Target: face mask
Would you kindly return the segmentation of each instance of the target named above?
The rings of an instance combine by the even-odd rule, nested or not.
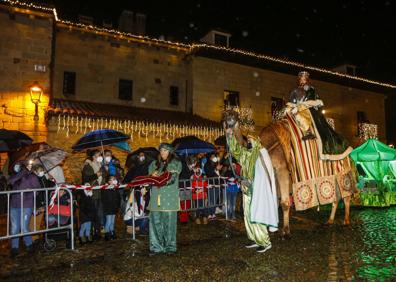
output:
[[[113,185],[117,185],[118,183],[118,181],[116,180],[112,180],[111,183]]]
[[[14,170],[16,173],[20,172],[21,168],[20,164],[18,164],[14,166]]]
[[[144,156],[140,156],[139,159],[142,163],[145,159],[145,157]]]
[[[112,159],[111,156],[106,156],[105,158],[105,162],[108,163],[110,163],[111,159]]]
[[[44,176],[44,172],[42,171],[41,171],[37,173],[38,178],[39,177],[43,177]]]
[[[101,156],[97,157],[96,161],[97,159],[97,163],[98,161],[99,163],[103,162],[103,158],[104,157]]]
[[[215,163],[219,161],[217,157],[215,157],[211,160]]]

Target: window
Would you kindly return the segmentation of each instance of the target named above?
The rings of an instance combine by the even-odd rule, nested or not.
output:
[[[224,106],[227,107],[237,107],[240,105],[239,98],[239,92],[235,91],[224,90]]]
[[[170,105],[174,106],[178,106],[179,104],[179,88],[176,86],[171,86],[170,89]]]
[[[275,97],[271,97],[271,108],[272,120],[278,120],[280,116],[281,111],[284,107],[285,105],[285,101],[281,98]]]
[[[65,71],[64,73],[63,82],[63,95],[67,96],[76,94],[76,73],[74,72]]]
[[[133,96],[133,81],[131,80],[120,79],[119,82],[119,98],[120,100],[124,100],[131,101]]]
[[[227,36],[215,33],[214,36],[214,44],[216,45],[223,46],[227,46]]]

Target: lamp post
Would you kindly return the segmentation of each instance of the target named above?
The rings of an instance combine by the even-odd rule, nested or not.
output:
[[[30,95],[32,103],[35,104],[35,108],[34,121],[38,121],[39,120],[38,109],[38,105],[40,102],[43,91],[41,86],[36,82],[34,82],[34,84],[30,86]]]

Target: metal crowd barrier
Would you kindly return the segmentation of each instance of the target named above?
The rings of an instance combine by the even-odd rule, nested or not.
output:
[[[74,237],[74,216],[73,189],[85,189],[82,187],[71,186],[68,188],[64,187],[58,188],[56,187],[20,190],[0,191],[0,197],[6,197],[7,209],[6,215],[7,219],[5,235],[0,233],[0,240],[7,240],[11,239],[63,230],[70,230],[71,249],[75,250]],[[225,207],[225,217],[228,221],[227,202],[227,182],[225,178],[218,177],[216,178],[187,179],[179,180],[179,190],[180,202],[184,204],[184,208],[179,211],[184,212],[195,212],[201,209],[206,209],[220,207]],[[33,208],[32,212],[33,222],[33,229],[28,232],[24,232],[24,225],[23,212],[21,214],[21,227],[17,234],[11,234],[10,228],[11,226],[11,209],[10,204],[11,200],[14,195],[20,195],[20,209],[23,211],[23,198],[29,193],[33,193]],[[57,189],[65,191],[69,195],[70,203],[70,219],[67,224],[61,225],[60,205],[61,206],[59,193],[57,193],[54,203],[51,202],[51,192],[55,192]],[[43,203],[45,216],[45,224],[44,228],[37,228],[36,213],[37,215],[37,201],[39,193],[44,193],[45,202]],[[133,195],[132,210],[132,239],[136,241],[135,220],[150,217],[147,215],[136,218],[135,209],[136,211],[136,199]],[[49,207],[52,203],[58,212],[55,226],[49,224]],[[132,188],[131,191],[135,196],[135,191],[140,191],[140,188]],[[91,190],[102,189],[99,187],[92,187]],[[199,192],[203,199],[199,199],[197,195]],[[127,185],[122,185],[118,189],[122,189]],[[190,206],[186,203],[190,202]]]
[[[207,209],[219,207],[224,207],[226,220],[228,220],[227,191],[227,179],[220,177],[213,178],[185,179],[179,180],[179,190],[180,204],[184,203],[179,212],[195,212],[201,209]],[[132,239],[136,241],[135,221],[138,219],[148,219],[150,215],[140,216],[137,219],[135,212],[137,203],[134,195],[132,205]],[[130,190],[135,196],[135,191],[139,191],[139,188],[134,188]],[[204,197],[202,200],[197,198],[198,197],[197,193],[204,193],[200,194]],[[195,193],[196,197],[193,197]]]
[[[71,249],[74,250],[74,231],[73,194],[68,188],[60,188],[60,190],[64,190],[69,195],[70,203],[70,220],[64,225],[61,224],[61,216],[59,212],[61,209],[60,196],[58,192],[53,208],[58,211],[57,215],[51,215],[51,217],[55,216],[56,225],[50,225],[49,222],[50,214],[49,216],[51,193],[58,188],[54,187],[52,188],[43,188],[20,190],[0,191],[0,197],[6,197],[7,209],[6,218],[7,216],[6,225],[6,235],[0,233],[0,240],[6,240],[45,233],[54,232],[62,230],[70,230]],[[15,234],[11,234],[10,227],[11,229],[11,199],[17,195],[19,195],[20,199],[20,207],[16,207],[16,209],[20,209],[20,230]],[[33,218],[33,229],[28,232],[24,232],[25,228],[24,211],[23,213],[24,205],[24,199],[29,193],[33,193],[33,205],[31,218],[28,224],[30,225],[30,222]],[[45,224],[44,228],[41,228],[41,223],[38,229],[36,216],[39,212],[43,212],[45,216]],[[37,210],[37,200],[40,194],[44,196],[44,200],[43,205],[44,211]]]

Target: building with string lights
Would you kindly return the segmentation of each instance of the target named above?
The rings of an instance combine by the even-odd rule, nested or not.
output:
[[[273,120],[296,84],[296,76],[299,71],[306,70],[311,73],[312,83],[325,105],[324,110],[329,122],[355,146],[368,137],[376,137],[386,142],[386,119],[396,118],[391,113],[386,117],[387,96],[396,92],[396,86],[355,76],[353,66],[343,66],[334,70],[315,67],[277,58],[229,48],[230,35],[223,31],[212,30],[203,39],[202,44],[185,44],[150,38],[143,35],[142,29],[130,29],[134,34],[108,27],[96,27],[84,18],[79,23],[66,21],[58,18],[56,9],[9,0],[0,0],[1,41],[0,46],[0,99],[2,128],[20,130],[30,135],[37,141],[45,141],[52,145],[71,150],[71,145],[85,132],[99,128],[114,128],[131,135],[133,147],[157,145],[162,141],[185,135],[196,135],[202,139],[213,140],[222,134],[220,121],[223,109],[227,106],[234,106],[252,113],[256,133]],[[72,154],[68,161],[81,163],[82,154]],[[80,175],[79,167],[70,167],[71,175]],[[140,14],[139,19],[144,22],[144,16]]]

